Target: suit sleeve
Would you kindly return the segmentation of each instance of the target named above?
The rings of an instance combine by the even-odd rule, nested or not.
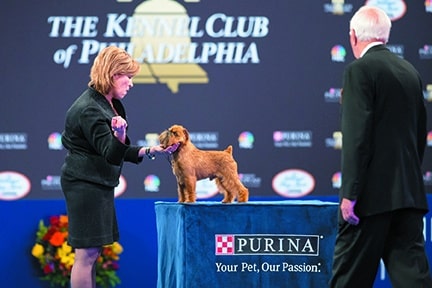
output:
[[[425,105],[423,97],[423,95],[419,95],[419,102],[418,109],[419,109],[418,113],[419,117],[417,127],[418,130],[417,135],[417,146],[419,157],[420,163],[424,162],[423,161],[426,144],[427,138],[427,114]],[[419,83],[420,87],[423,87],[422,84],[421,80],[419,80],[420,84]]]
[[[373,81],[365,68],[358,65],[349,65],[345,71],[344,78],[341,118],[342,142],[342,185],[340,193],[342,198],[346,198],[352,200],[356,200],[361,192],[365,183],[367,166],[371,158],[373,145],[372,126],[374,114],[373,107],[374,98]]]

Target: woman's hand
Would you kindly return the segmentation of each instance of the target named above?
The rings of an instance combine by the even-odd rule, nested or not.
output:
[[[111,128],[114,133],[114,135],[117,139],[123,143],[125,143],[126,136],[126,132],[127,124],[126,120],[124,119],[120,116],[116,116],[112,118],[111,123]]]
[[[145,147],[141,148],[139,152],[139,156],[141,157],[146,155],[149,158],[154,160],[155,154],[169,155],[173,153],[173,149],[169,147],[165,149],[160,145],[154,145],[156,146]]]

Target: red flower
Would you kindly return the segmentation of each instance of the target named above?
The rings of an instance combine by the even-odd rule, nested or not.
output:
[[[45,274],[49,274],[53,272],[54,271],[53,266],[52,264],[47,264],[43,267],[43,271]]]
[[[113,258],[113,256],[117,256],[116,255],[111,248],[112,247],[104,247],[103,250],[103,255],[105,255],[110,258]]]
[[[49,241],[49,240],[56,231],[56,229],[52,227],[49,227],[48,231],[46,233],[43,237],[42,240],[45,241]]]
[[[59,219],[60,217],[56,215],[57,216],[51,216],[49,220],[52,227],[53,226],[58,226],[59,224]]]
[[[64,242],[65,238],[64,237],[64,233],[56,231],[49,240],[49,242],[52,246],[57,247],[61,246]]]

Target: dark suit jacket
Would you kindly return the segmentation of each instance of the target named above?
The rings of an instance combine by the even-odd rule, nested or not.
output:
[[[342,112],[341,127],[343,136],[342,153],[342,185],[339,197],[357,201],[355,212],[360,216],[370,215],[398,209],[411,207],[428,210],[421,167],[426,141],[426,112],[424,104],[422,83],[418,73],[413,66],[406,61],[392,53],[383,44],[373,47],[362,57],[349,64],[345,70],[342,100]]]
[[[68,151],[62,170],[63,173],[67,173],[79,179],[113,187],[117,187],[122,166],[124,161],[138,163],[142,161],[142,157],[138,157],[138,152],[141,147],[128,145],[131,141],[126,138],[126,144],[122,143],[114,137],[111,128],[111,119],[116,115],[105,97],[92,88],[88,88],[82,94],[72,105],[66,113],[65,128],[62,134],[62,142],[64,146]],[[120,116],[126,119],[125,109],[119,100],[113,99],[113,104]]]

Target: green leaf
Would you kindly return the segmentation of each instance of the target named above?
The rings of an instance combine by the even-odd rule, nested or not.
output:
[[[46,226],[45,225],[43,220],[40,220],[38,230],[36,233],[37,238],[35,239],[39,242],[43,240],[42,239],[47,232],[48,231],[48,227]]]

